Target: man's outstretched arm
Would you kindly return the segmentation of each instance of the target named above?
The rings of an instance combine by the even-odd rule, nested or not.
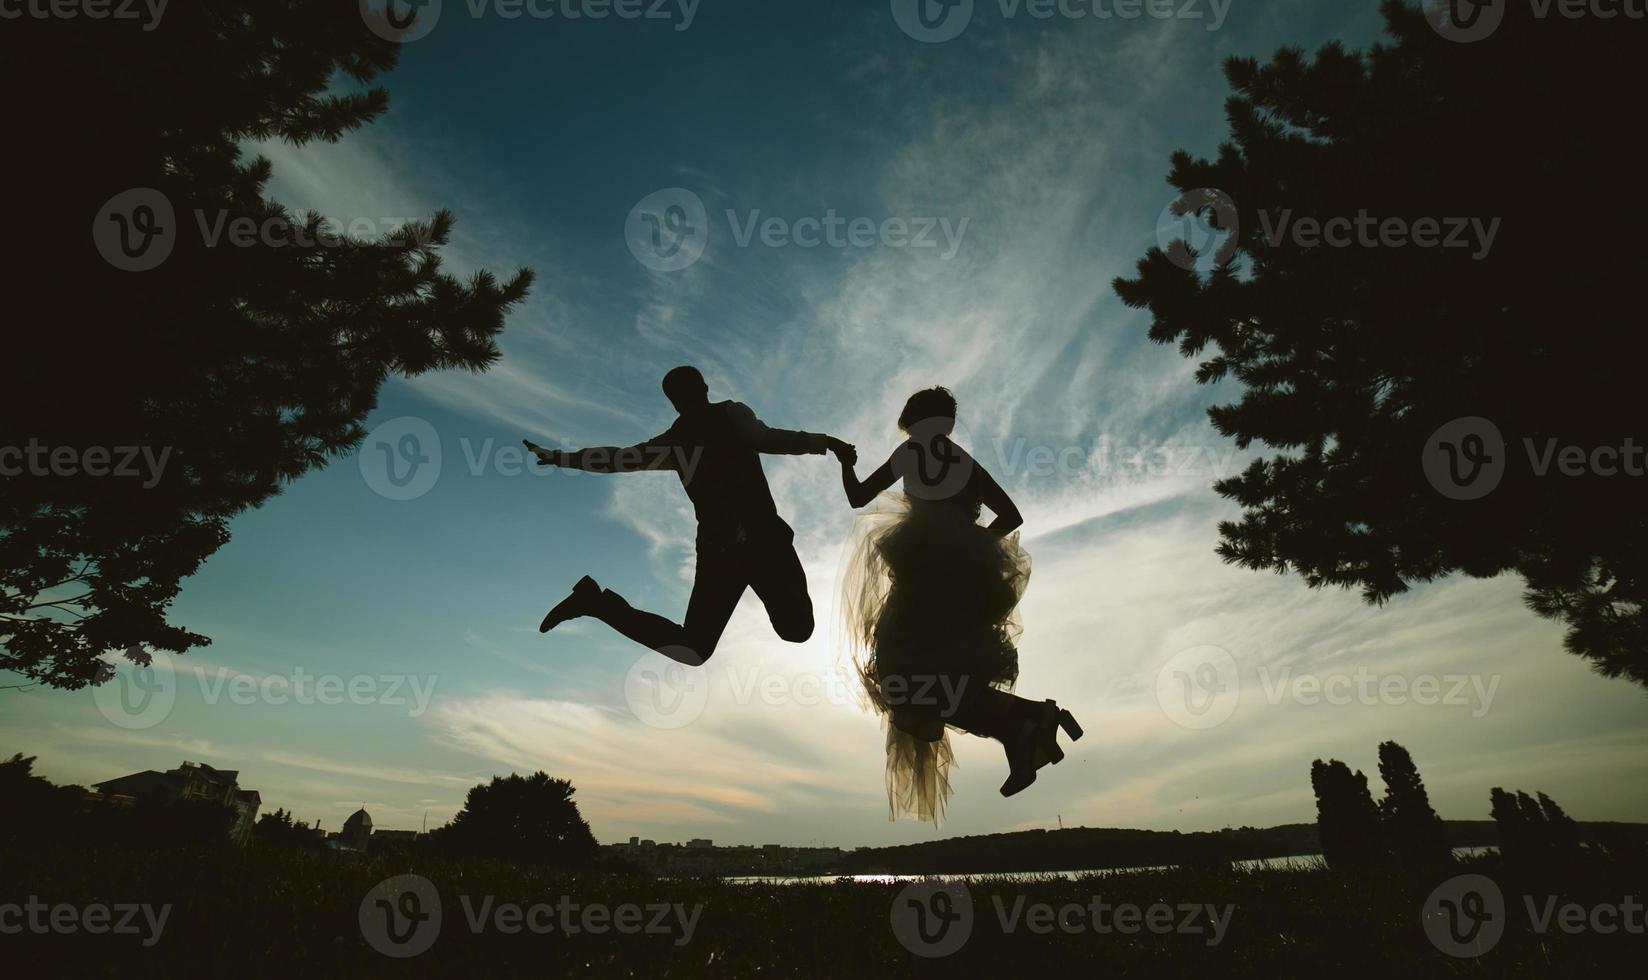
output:
[[[551,450],[537,445],[528,440],[523,440],[524,445],[537,456],[540,465],[550,465],[596,473],[621,473],[676,469],[676,462],[674,448],[661,438],[627,447],[595,447],[571,451]]]
[[[738,429],[745,443],[758,452],[770,454],[822,454],[840,447],[846,447],[845,443],[833,437],[823,434],[773,428],[766,425],[747,406],[739,405]]]

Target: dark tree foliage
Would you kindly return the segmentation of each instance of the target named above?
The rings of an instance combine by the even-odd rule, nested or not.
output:
[[[283,809],[278,809],[272,813],[264,813],[257,820],[252,829],[252,840],[255,845],[284,848],[318,849],[324,846],[324,838],[304,821],[294,820],[293,815]]]
[[[555,779],[540,771],[527,778],[514,773],[471,788],[464,806],[450,823],[436,832],[436,845],[452,854],[567,866],[584,865],[595,856],[597,845],[587,822],[583,819],[573,798],[574,788],[568,780]]]
[[[1501,854],[1508,860],[1521,863],[1560,861],[1572,858],[1582,852],[1577,824],[1552,800],[1544,793],[1539,793],[1537,800],[1522,790],[1513,794],[1495,786],[1491,791],[1491,814],[1499,830]]]
[[[1648,334],[1640,328],[1639,238],[1648,206],[1627,188],[1640,134],[1619,99],[1640,87],[1640,56],[1648,31],[1640,21],[1533,15],[1533,4],[1503,4],[1504,22],[1491,37],[1469,44],[1443,39],[1418,8],[1389,0],[1382,7],[1392,40],[1361,55],[1329,43],[1312,58],[1284,48],[1265,66],[1250,57],[1227,60],[1229,140],[1212,161],[1175,153],[1169,181],[1195,211],[1226,194],[1234,207],[1234,251],[1228,262],[1201,273],[1155,248],[1115,287],[1124,301],[1153,315],[1150,337],[1200,361],[1199,383],[1234,378],[1244,387],[1238,402],[1210,409],[1213,427],[1243,448],[1257,442],[1272,453],[1215,488],[1244,509],[1240,520],[1221,525],[1220,556],[1243,567],[1299,573],[1310,586],[1356,588],[1372,603],[1456,571],[1483,578],[1513,571],[1525,578],[1530,608],[1567,626],[1566,646],[1605,674],[1648,684],[1648,519],[1642,475],[1539,476],[1530,453],[1554,445],[1594,448],[1644,446],[1641,384]],[[1380,220],[1469,217],[1500,222],[1491,249],[1432,247],[1308,247],[1296,237],[1270,235],[1280,218],[1357,218],[1362,212]],[[1445,423],[1464,416],[1490,419],[1504,436],[1502,484],[1481,499],[1461,500],[1437,491],[1421,471],[1426,441]]]
[[[80,825],[87,791],[78,786],[57,786],[32,771],[36,757],[25,757],[19,753],[0,763],[0,848],[9,849],[38,847],[48,842],[65,837],[70,830]]]
[[[1318,811],[1318,828],[1324,860],[1331,868],[1340,869],[1377,864],[1384,854],[1379,811],[1370,794],[1366,776],[1360,771],[1352,772],[1343,762],[1336,760],[1323,761],[1319,759],[1312,764],[1311,780]]]
[[[84,462],[88,450],[143,447],[166,460],[159,480],[49,470],[0,477],[0,666],[54,686],[77,688],[108,675],[99,655],[117,650],[141,664],[153,648],[182,652],[210,641],[165,617],[181,581],[227,540],[229,518],[267,500],[288,482],[356,447],[385,379],[450,368],[484,370],[500,356],[495,341],[508,310],[528,293],[528,269],[501,280],[484,271],[462,281],[443,271],[438,251],[449,241],[453,217],[444,211],[375,240],[328,240],[320,215],[290,213],[263,194],[271,163],[241,153],[247,140],[334,141],[385,111],[388,94],[368,83],[395,65],[398,47],[368,30],[356,3],[336,0],[217,0],[169,6],[153,31],[128,20],[28,18],[6,22],[0,64],[11,142],[0,160],[8,202],[5,385],[0,387],[0,448],[67,448]],[[158,190],[175,210],[170,257],[148,272],[116,268],[93,244],[94,221],[113,196],[136,187]],[[306,231],[303,244],[264,238],[252,246],[210,245],[200,228],[243,219]]]
[[[1386,788],[1379,808],[1386,845],[1398,861],[1411,865],[1444,861],[1451,855],[1444,836],[1442,821],[1431,806],[1425,787],[1409,752],[1397,743],[1387,741],[1379,745],[1379,771]]]

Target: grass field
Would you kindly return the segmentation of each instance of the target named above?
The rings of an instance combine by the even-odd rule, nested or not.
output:
[[[937,896],[898,883],[744,884],[555,871],[483,862],[458,863],[420,852],[372,856],[314,851],[109,849],[0,855],[0,907],[0,949],[8,963],[37,962],[45,975],[282,975],[911,976],[1317,976],[1595,976],[1640,969],[1648,944],[1641,932],[1563,931],[1556,916],[1543,934],[1530,927],[1524,892],[1539,911],[1573,902],[1586,909],[1644,897],[1642,869],[1579,863],[1539,875],[1513,874],[1490,857],[1425,874],[1382,871],[1343,875],[1317,870],[1193,868],[1034,880],[972,879]],[[1422,908],[1436,885],[1463,872],[1485,874],[1503,891],[1504,935],[1479,958],[1454,958],[1439,952],[1422,926]],[[382,881],[409,873],[427,879],[441,908],[434,926],[431,901],[376,889]],[[393,927],[388,949],[419,954],[396,959],[373,948]],[[123,920],[131,934],[93,933]],[[955,950],[939,958],[918,957],[905,942],[927,952]],[[970,898],[971,921],[960,911]]]

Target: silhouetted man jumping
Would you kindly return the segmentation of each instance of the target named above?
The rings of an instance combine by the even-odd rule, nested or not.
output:
[[[758,454],[814,454],[852,452],[852,446],[827,435],[767,428],[747,406],[735,401],[709,402],[706,382],[696,368],[685,366],[673,369],[663,378],[662,389],[680,415],[663,434],[635,446],[594,448],[570,452],[549,450],[524,441],[541,463],[599,473],[621,473],[660,470],[675,470],[694,506],[698,526],[695,582],[683,624],[632,607],[624,598],[585,575],[543,619],[539,632],[546,632],[570,618],[595,617],[631,639],[680,662],[697,667],[711,657],[744,589],[752,587],[766,608],[775,632],[787,642],[803,642],[813,633],[814,619],[803,570],[793,546],[793,530],[777,513]]]

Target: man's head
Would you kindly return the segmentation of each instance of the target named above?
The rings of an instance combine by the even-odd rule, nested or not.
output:
[[[708,392],[707,385],[698,369],[691,366],[680,366],[669,371],[663,378],[662,389],[677,411],[684,414],[690,410],[708,404]]]

